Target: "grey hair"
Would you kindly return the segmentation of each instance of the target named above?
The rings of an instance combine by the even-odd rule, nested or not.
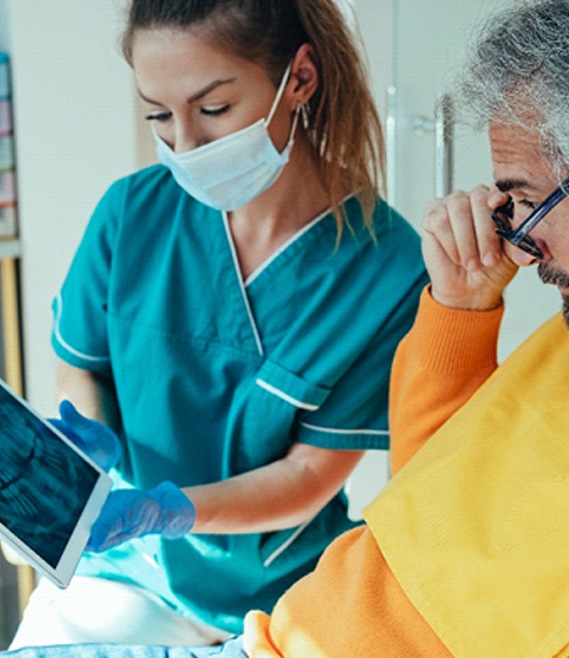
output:
[[[462,110],[474,117],[478,125],[499,121],[522,126],[539,134],[545,156],[551,161],[558,175],[569,166],[569,0],[539,0],[532,2],[517,0],[510,8],[491,17],[482,29],[468,61],[466,72],[459,84],[456,96]]]

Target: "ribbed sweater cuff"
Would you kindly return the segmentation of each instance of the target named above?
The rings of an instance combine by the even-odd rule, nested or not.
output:
[[[454,373],[497,365],[497,343],[499,330],[504,311],[503,304],[495,309],[487,311],[474,311],[450,308],[435,301],[430,294],[430,286],[426,286],[422,294],[413,332],[411,348],[414,356],[425,370]]]

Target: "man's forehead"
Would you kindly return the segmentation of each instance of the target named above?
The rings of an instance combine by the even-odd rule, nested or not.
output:
[[[519,125],[514,125],[502,122],[489,124],[489,133],[490,143],[496,186],[505,192],[518,189],[529,191],[542,192],[550,187],[555,179],[552,165],[542,149],[542,143],[539,133]]]
[[[491,122],[489,125],[489,136],[492,153],[496,153],[505,159],[525,158],[529,157],[533,159],[544,159],[544,154],[542,148],[541,136],[537,131],[529,129],[519,125],[508,124],[503,122],[497,123]]]

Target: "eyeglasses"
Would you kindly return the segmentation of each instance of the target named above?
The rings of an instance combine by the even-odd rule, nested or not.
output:
[[[496,226],[496,233],[502,238],[540,260],[544,258],[544,254],[528,234],[556,205],[569,195],[569,178],[567,178],[541,203],[534,209],[526,220],[516,230],[512,226],[512,222],[514,210],[514,203],[512,199],[506,204],[497,208],[492,214],[492,218]]]

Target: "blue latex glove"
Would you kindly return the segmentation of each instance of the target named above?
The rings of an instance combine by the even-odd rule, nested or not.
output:
[[[95,420],[85,417],[78,412],[70,401],[64,399],[60,404],[59,408],[61,419],[50,419],[51,423],[97,464],[107,472],[117,464],[121,454],[120,442],[116,434],[109,428]]]
[[[91,536],[87,545],[88,550],[99,552],[109,549],[127,540],[149,534],[158,534],[167,539],[174,539],[182,537],[190,531],[195,521],[196,515],[195,507],[186,495],[173,483],[167,481],[148,491],[137,489],[120,489],[112,491],[109,495],[97,520],[91,530]]]

